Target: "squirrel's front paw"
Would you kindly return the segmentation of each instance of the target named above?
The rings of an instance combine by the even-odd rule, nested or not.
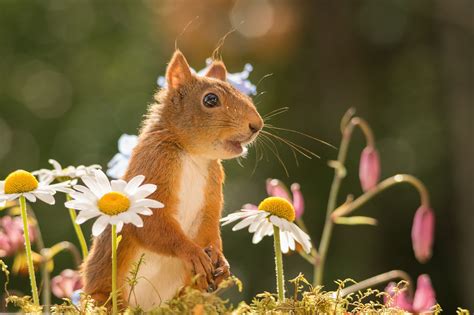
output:
[[[220,283],[231,275],[230,268],[229,264],[221,251],[211,245],[210,245],[204,249],[211,259],[213,268],[213,280],[216,289]]]
[[[191,273],[195,275],[199,275],[196,281],[198,288],[202,290],[207,290],[213,282],[213,267],[211,259],[203,249],[197,246],[191,249],[185,253],[183,259]]]

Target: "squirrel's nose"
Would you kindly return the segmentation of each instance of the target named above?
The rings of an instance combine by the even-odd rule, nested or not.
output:
[[[259,122],[260,123],[249,123],[249,128],[252,133],[256,133],[262,129],[263,125],[263,124]]]

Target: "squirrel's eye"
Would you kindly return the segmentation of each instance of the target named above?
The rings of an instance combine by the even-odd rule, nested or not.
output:
[[[211,108],[215,107],[219,105],[219,100],[217,96],[213,93],[209,93],[204,96],[203,101],[204,106]]]

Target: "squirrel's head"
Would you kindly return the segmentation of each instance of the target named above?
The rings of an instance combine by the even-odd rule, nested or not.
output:
[[[184,56],[180,51],[175,51],[166,71],[167,88],[158,92],[155,97],[158,103],[152,106],[150,115],[158,119],[151,119],[148,123],[159,125],[169,131],[183,149],[192,154],[198,155],[213,159],[230,159],[241,155],[246,151],[246,146],[254,140],[263,126],[263,121],[250,97],[241,93],[226,81],[226,69],[223,61],[214,61],[208,70],[205,76],[198,76],[193,74]]]

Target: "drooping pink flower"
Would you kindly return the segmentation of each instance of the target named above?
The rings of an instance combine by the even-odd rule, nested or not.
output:
[[[400,291],[396,293],[396,291],[395,293],[396,283],[392,282],[390,282],[385,289],[385,292],[390,294],[391,298],[391,300],[386,296],[384,296],[384,301],[385,305],[392,307],[397,307],[403,310],[411,312],[413,307],[412,299],[408,296],[407,290]]]
[[[393,307],[397,307],[408,312],[421,313],[429,311],[437,303],[436,300],[435,292],[432,286],[431,281],[429,276],[425,274],[418,276],[417,283],[417,287],[413,298],[409,296],[406,290],[397,292],[397,294],[394,290],[396,284],[392,282],[387,286],[385,290],[392,298],[385,297],[384,301],[387,306]]]
[[[431,309],[436,303],[436,295],[431,283],[430,277],[425,274],[418,276],[417,283],[417,289],[414,296],[413,305],[413,310],[418,312],[422,312]]]
[[[300,185],[297,183],[293,183],[291,186],[292,197],[291,197],[288,189],[283,182],[277,179],[267,179],[266,184],[266,188],[268,196],[276,197],[280,197],[285,199],[292,203],[295,210],[296,219],[300,218],[304,212],[304,199],[300,189]],[[258,207],[253,204],[247,204],[242,207],[245,209],[257,209]]]
[[[4,257],[13,255],[24,246],[23,226],[21,218],[19,217],[3,216],[5,217],[0,218],[0,257]],[[35,229],[29,224],[29,228],[30,240],[33,242],[35,239]]]
[[[432,249],[434,238],[434,232],[435,218],[433,210],[429,206],[421,205],[417,210],[414,217],[411,234],[412,238],[412,243],[415,255],[415,256],[420,263],[425,263],[431,258],[432,254]]]
[[[80,275],[77,271],[69,269],[65,269],[58,275],[54,277],[51,281],[51,285],[52,291],[55,296],[59,298],[71,298],[73,292],[82,288],[83,286],[82,279]]]
[[[364,148],[361,154],[360,162],[359,167],[359,177],[363,191],[367,191],[371,189],[376,186],[379,181],[380,177],[380,161],[378,151],[372,146],[368,146]]]
[[[267,179],[266,183],[266,187],[267,193],[269,196],[280,197],[286,199],[291,202],[291,198],[290,196],[287,188],[280,180],[276,179]]]
[[[296,218],[300,218],[303,215],[304,211],[304,199],[300,189],[300,185],[298,183],[294,183],[291,185],[291,189],[293,196],[293,204],[295,211]]]

